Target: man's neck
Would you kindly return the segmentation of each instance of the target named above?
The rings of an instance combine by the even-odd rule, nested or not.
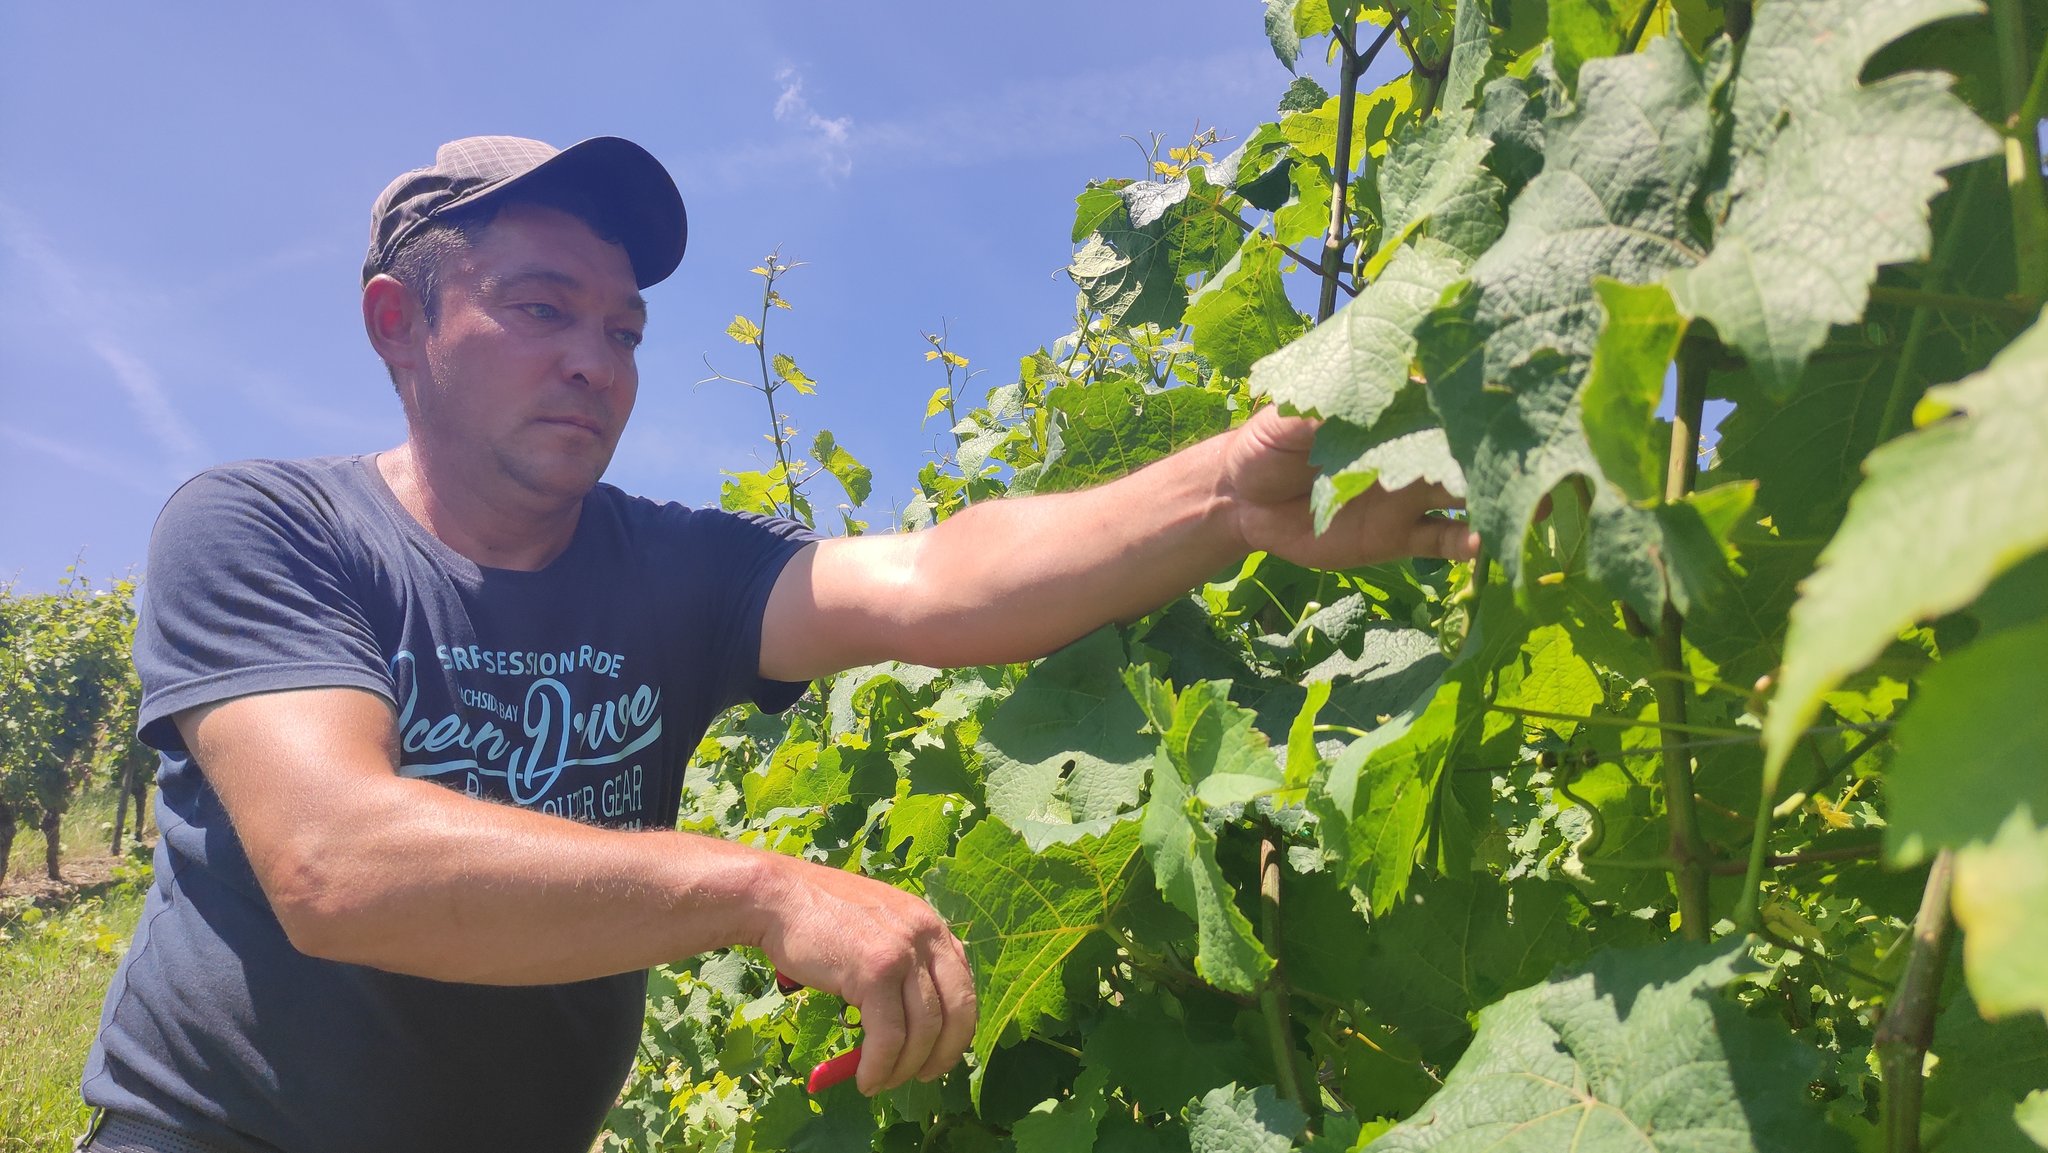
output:
[[[484,567],[529,571],[542,569],[565,550],[573,536],[581,511],[581,500],[551,507],[498,495],[448,474],[450,470],[433,467],[409,440],[397,448],[377,455],[374,464],[399,503],[421,526],[454,551]]]

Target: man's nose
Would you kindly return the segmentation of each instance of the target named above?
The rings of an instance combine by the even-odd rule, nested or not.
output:
[[[573,332],[564,360],[564,371],[576,382],[586,387],[597,389],[610,389],[616,384],[619,367],[617,345],[602,324],[592,325],[578,325]]]

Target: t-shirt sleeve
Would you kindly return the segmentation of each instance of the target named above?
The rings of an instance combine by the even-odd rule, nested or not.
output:
[[[721,655],[718,684],[724,688],[718,704],[723,709],[749,700],[765,712],[781,712],[795,703],[809,683],[767,680],[759,674],[762,626],[768,600],[778,576],[795,555],[822,537],[813,530],[793,519],[699,509],[700,527],[709,536],[698,556],[711,564],[707,578],[722,588],[700,602],[721,615],[710,623]]]
[[[152,534],[134,649],[135,664],[143,689],[139,727],[143,741],[159,749],[181,750],[184,746],[171,718],[181,710],[257,693],[299,688],[350,686],[393,697],[392,682],[333,530],[332,509],[294,476],[247,467],[232,467],[203,474],[180,488],[163,508]]]

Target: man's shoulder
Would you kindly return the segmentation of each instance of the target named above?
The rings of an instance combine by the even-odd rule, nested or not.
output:
[[[364,515],[374,508],[377,500],[362,457],[333,456],[290,459],[246,459],[210,467],[184,482],[170,495],[158,516],[152,538],[152,551],[176,539],[244,547],[264,541],[300,541],[325,540],[350,534],[372,519]]]
[[[802,541],[814,539],[819,535],[807,526],[789,518],[746,512],[736,512],[714,507],[693,507],[677,501],[664,501],[626,492],[612,484],[600,482],[593,489],[590,500],[632,535],[652,533],[702,538],[749,537]]]
[[[361,490],[364,486],[364,469],[362,456],[324,456],[301,458],[250,458],[209,467],[182,483],[169,500],[174,505],[189,494],[219,497],[239,493],[278,499]]]

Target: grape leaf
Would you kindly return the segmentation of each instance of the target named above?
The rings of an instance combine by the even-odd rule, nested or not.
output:
[[[827,714],[830,723],[829,732],[834,738],[854,732],[861,721],[862,712],[885,686],[895,686],[908,694],[916,694],[930,687],[944,674],[938,669],[892,661],[847,670],[833,677],[827,697]]]
[[[1428,826],[1442,772],[1459,734],[1460,702],[1468,687],[1459,680],[1447,679],[1428,698],[1346,747],[1331,766],[1328,791],[1338,819],[1348,823],[1349,875],[1368,895],[1375,917],[1391,909],[1407,888]]]
[[[1120,217],[1125,213],[1124,200],[1118,190],[1126,184],[1125,180],[1090,184],[1076,198],[1076,214],[1071,233],[1071,242],[1078,244],[1085,241],[1107,222]]]
[[[1234,1028],[1235,1011],[1213,998],[1180,998],[1162,990],[1157,993],[1133,993],[1088,1034],[1083,1057],[1090,1064],[1107,1068],[1123,1096],[1149,1113],[1162,1113],[1183,1108],[1195,1096],[1234,1081],[1250,1081],[1258,1076],[1246,1046]],[[1159,1060],[1159,1054],[1171,1052],[1174,1060]]]
[[[1115,629],[1101,629],[1045,659],[1032,669],[984,725],[977,748],[985,760],[989,811],[1016,828],[1026,821],[1060,823],[1092,821],[1117,815],[1137,805],[1156,741],[1140,733],[1145,718],[1119,676],[1127,658]]]
[[[1877,655],[1907,624],[1966,606],[2000,573],[2048,546],[2048,395],[2038,385],[2048,366],[2048,325],[2037,321],[1981,373],[1930,391],[1914,412],[1923,427],[1875,450],[1865,462],[1866,481],[1852,499],[1847,516],[1791,611],[1782,676],[1764,725],[1767,787],[1774,787],[1787,757],[1818,709],[1822,694]]]
[[[1483,1149],[1495,1153],[1824,1153],[1848,1149],[1847,1137],[1825,1125],[1805,1086],[1820,1069],[1820,1059],[1775,1021],[1748,1016],[1716,992],[1756,966],[1746,961],[1743,941],[1708,946],[1675,943],[1651,949],[1603,951],[1581,969],[1511,995],[1480,1012],[1477,1036],[1440,1091],[1423,1109],[1368,1146],[1367,1153],[1464,1153]]]
[[[1543,979],[1585,939],[1570,921],[1575,899],[1563,885],[1524,879],[1510,890],[1484,875],[1470,878],[1442,878],[1418,883],[1409,899],[1373,923],[1364,955],[1357,960],[1358,974],[1376,1018],[1399,1029],[1432,1064],[1447,1067],[1455,1061],[1472,1034],[1470,1016],[1507,993]]]
[[[1551,713],[1583,717],[1603,702],[1604,695],[1598,675],[1592,665],[1574,650],[1569,633],[1562,624],[1546,624],[1531,630],[1516,659],[1500,671],[1494,696],[1495,703]],[[1525,722],[1528,726],[1546,728],[1569,740],[1576,729],[1576,722],[1532,717]]]
[[[1837,528],[1845,505],[1859,478],[1856,466],[1875,444],[1898,365],[1883,349],[1846,346],[1840,356],[1809,365],[1799,390],[1781,404],[1765,394],[1748,373],[1733,373],[1716,381],[1738,404],[1720,427],[1716,453],[1722,469],[1760,481],[1758,506],[1788,538],[1825,535]]]
[[[2048,817],[2048,714],[2042,690],[2043,661],[2048,659],[2048,619],[1984,639],[1934,665],[1920,680],[1912,707],[1895,731],[1897,752],[1885,777],[1887,847],[1894,864],[1911,865],[1937,850],[1990,840],[2018,802]]]
[[[1791,393],[1808,358],[1826,339],[1830,326],[1860,319],[1879,265],[1926,257],[1931,241],[1926,205],[1946,186],[1940,171],[1996,151],[1999,137],[1949,91],[1949,78],[1928,72],[1895,76],[1864,86],[1856,81],[1869,56],[1888,42],[1934,20],[1980,10],[1973,0],[1814,0],[1762,5],[1748,37],[1734,91],[1735,138],[1729,205],[1711,254],[1696,267],[1672,276],[1673,295],[1688,313],[1712,320],[1722,340],[1742,353],[1767,391],[1780,398]]]
[[[1974,998],[1985,1015],[1994,1017],[2027,1010],[2048,1014],[2048,921],[2040,913],[2048,904],[2048,830],[2024,803],[2014,811],[1988,843],[1972,843],[1956,852],[1953,903],[1957,923],[1963,928],[1964,968]]]
[[[1085,386],[1063,385],[1050,391],[1045,404],[1059,414],[1058,450],[1047,462],[1038,480],[1038,491],[1051,492],[1086,487],[1120,477],[1193,442],[1229,427],[1229,400],[1223,393],[1190,386],[1149,392],[1139,382],[1120,376]]]
[[[934,865],[926,880],[928,898],[965,942],[981,1008],[972,1046],[983,1067],[1000,1036],[1013,1024],[1027,1035],[1043,1017],[1060,1018],[1067,1009],[1061,976],[1065,960],[1084,939],[1107,924],[1119,906],[1140,854],[1137,820],[1108,822],[1068,843],[1056,843],[1035,854],[1021,835],[996,819],[986,819],[961,838],[953,855]]]
[[[1100,1066],[1086,1069],[1074,1082],[1070,1096],[1044,1102],[1011,1127],[1017,1153],[1061,1153],[1093,1147],[1099,1124],[1107,1107],[1105,1093],[1108,1071]]]
[[[1380,155],[1386,151],[1390,125],[1413,110],[1414,94],[1409,75],[1396,76],[1370,93],[1355,94],[1349,159],[1355,165],[1368,155]],[[1324,168],[1334,165],[1340,96],[1332,96],[1319,108],[1286,113],[1279,122],[1282,136],[1305,156],[1320,160]]]
[[[1346,880],[1366,891],[1374,916],[1390,911],[1405,892],[1438,815],[1439,788],[1450,757],[1478,740],[1484,730],[1484,680],[1517,650],[1526,632],[1505,595],[1496,593],[1481,600],[1471,635],[1434,690],[1410,704],[1403,712],[1349,744],[1332,764],[1322,792],[1310,801],[1319,808],[1326,848],[1343,862]]]
[[[1467,492],[1463,473],[1451,453],[1447,436],[1439,427],[1388,427],[1390,419],[1369,433],[1343,421],[1329,421],[1319,427],[1311,462],[1325,470],[1315,481],[1311,494],[1311,510],[1315,532],[1324,533],[1343,506],[1375,485],[1391,492],[1419,482],[1441,484],[1454,497],[1462,499]]]
[[[1975,0],[1803,0],[1799,3],[1777,3],[1760,6],[1744,46],[1741,80],[1733,92],[1732,113],[1734,120],[1731,147],[1737,156],[1764,153],[1787,120],[1804,119],[1856,87],[1873,54],[1909,32],[1941,19],[1983,11]]]
[[[1502,76],[1485,85],[1474,122],[1474,130],[1494,143],[1488,157],[1489,167],[1504,184],[1504,202],[1510,202],[1542,168],[1547,104],[1545,77],[1538,60],[1538,72],[1527,76]]]
[[[1293,1103],[1279,1099],[1272,1086],[1261,1086],[1248,1090],[1234,1084],[1214,1089],[1189,1108],[1188,1129],[1191,1153],[1286,1153],[1306,1127],[1307,1118]]]
[[[1126,682],[1160,739],[1160,751],[1168,757],[1177,775],[1202,803],[1209,806],[1241,805],[1278,786],[1283,777],[1265,735],[1257,728],[1255,714],[1232,703],[1228,681],[1202,681],[1175,695],[1172,684],[1156,681],[1147,666],[1136,666],[1126,671]]]
[[[812,458],[838,481],[852,504],[859,505],[865,502],[871,491],[872,471],[838,443],[830,432],[821,430],[814,439],[811,451]]]
[[[1457,0],[1453,18],[1452,43],[1443,84],[1438,100],[1446,113],[1464,110],[1471,104],[1482,82],[1492,54],[1490,19],[1493,5],[1482,0]]]
[[[1375,278],[1400,245],[1419,235],[1429,235],[1470,259],[1484,252],[1500,235],[1504,186],[1486,164],[1492,141],[1473,131],[1473,113],[1467,109],[1439,114],[1393,148],[1378,173],[1377,186],[1381,208],[1381,248],[1366,265],[1365,276]]]
[[[1575,86],[1580,68],[1587,60],[1610,56],[1629,48],[1621,42],[1631,20],[1639,9],[1639,4],[1612,0],[1550,0],[1548,7],[1548,28],[1558,75],[1567,87]]]
[[[1304,326],[1302,318],[1288,298],[1280,274],[1281,249],[1261,233],[1254,232],[1222,268],[1190,297],[1184,320],[1192,329],[1191,343],[1198,354],[1207,358],[1218,372],[1228,376],[1244,376],[1255,361],[1289,342]]]
[[[1365,715],[1368,711],[1387,712],[1409,703],[1441,673],[1446,663],[1435,637],[1427,631],[1380,621],[1363,632],[1356,657],[1346,650],[1324,659],[1303,675],[1304,682],[1333,681],[1332,702],[1344,701],[1339,709],[1348,715]],[[1369,698],[1363,694],[1366,689],[1372,690]]]
[[[1364,921],[1350,891],[1330,869],[1311,873],[1284,872],[1280,948],[1286,959],[1286,979],[1291,989],[1303,990],[1334,1003],[1365,1002],[1374,987],[1361,961],[1377,928]]]
[[[1967,1118],[1974,1131],[1966,1144],[1953,1144],[1958,1138],[1944,1136],[1943,1144],[1953,1148],[2034,1152],[2014,1125],[2013,1108],[2031,1093],[2048,1089],[2048,1026],[2038,1014],[2020,1014],[1993,1023],[1982,1016],[1966,990],[1954,996],[1934,1024],[1932,1049],[1938,1061],[1926,1085],[1926,1115]]]
[[[1666,594],[1663,567],[1671,550],[1664,517],[1629,504],[1622,490],[1605,480],[1582,426],[1580,398],[1604,315],[1593,285],[1598,276],[1630,284],[1652,283],[1697,260],[1702,247],[1688,216],[1711,150],[1710,79],[1676,40],[1659,37],[1638,54],[1589,62],[1581,73],[1579,104],[1547,124],[1545,168],[1514,202],[1503,237],[1474,264],[1465,298],[1426,321],[1419,344],[1432,398],[1467,478],[1472,521],[1518,587],[1523,584],[1522,545],[1542,499],[1567,476],[1585,476],[1594,486],[1588,567],[1592,574],[1645,615],[1654,617]],[[1684,590],[1673,583],[1673,600],[1684,602]]]
[[[1250,385],[1255,394],[1268,395],[1301,411],[1371,428],[1409,382],[1417,326],[1447,288],[1500,235],[1502,187],[1485,165],[1491,142],[1471,132],[1471,112],[1445,113],[1391,149],[1378,181],[1385,219],[1381,244],[1368,269],[1371,281],[1352,302],[1303,337],[1253,366]]]
[[[2048,1149],[2048,1090],[2037,1090],[2027,1096],[2015,1110],[2014,1119],[2019,1128],[2042,1149]]]
[[[1300,53],[1300,38],[1295,25],[1295,10],[1300,0],[1265,0],[1264,25],[1267,37],[1277,59],[1292,73],[1295,69]]]
[[[1670,429],[1654,416],[1685,323],[1662,285],[1633,286],[1603,278],[1594,283],[1606,318],[1592,353],[1588,378],[1581,400],[1585,437],[1605,476],[1637,502],[1662,498]]]
[[[1172,181],[1140,181],[1114,188],[1122,209],[1108,207],[1100,196],[1084,192],[1077,221],[1107,208],[1082,250],[1076,254],[1067,270],[1091,310],[1100,311],[1109,324],[1131,326],[1149,323],[1176,327],[1187,302],[1186,279],[1197,273],[1214,271],[1242,241],[1236,213],[1222,202],[1228,190],[1184,178]]]
[[[1342,420],[1370,429],[1407,386],[1416,349],[1415,330],[1447,288],[1461,276],[1470,260],[1444,244],[1427,239],[1400,248],[1377,278],[1331,318],[1252,367],[1250,381],[1254,394],[1269,395],[1303,413]]]
[[[1778,665],[1789,611],[1797,599],[1799,583],[1811,572],[1820,548],[1817,542],[1766,535],[1759,530],[1747,530],[1738,536],[1742,574],[1716,598],[1687,618],[1686,637],[1710,666],[1701,670],[1730,683],[1748,686]]]
[[[1131,691],[1144,708],[1160,738],[1141,835],[1160,893],[1197,923],[1196,972],[1218,988],[1242,994],[1254,993],[1271,973],[1275,964],[1237,904],[1237,894],[1216,860],[1216,835],[1205,820],[1205,810],[1214,804],[1242,804],[1281,785],[1282,773],[1263,734],[1255,727],[1255,714],[1230,703],[1228,682],[1204,681],[1175,696],[1171,685],[1155,681],[1146,666],[1136,666],[1128,675]]]

